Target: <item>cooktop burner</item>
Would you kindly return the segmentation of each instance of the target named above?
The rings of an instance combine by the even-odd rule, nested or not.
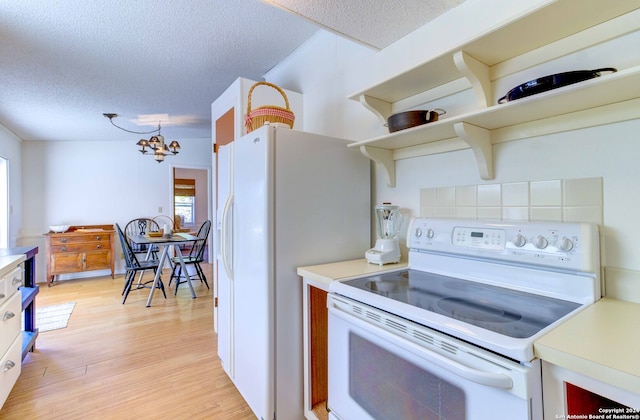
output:
[[[344,284],[373,293],[458,320],[514,338],[526,338],[532,336],[547,326],[579,307],[580,304],[539,295],[431,273],[417,270],[407,270],[382,274],[374,276],[345,281]]]

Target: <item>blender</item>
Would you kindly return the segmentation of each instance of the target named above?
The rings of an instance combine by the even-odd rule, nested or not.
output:
[[[389,202],[375,207],[378,229],[378,236],[374,248],[370,249],[365,253],[365,257],[369,263],[380,265],[399,262],[400,258],[400,251],[398,239],[396,237],[400,230],[403,218],[399,210],[399,206],[391,205]]]

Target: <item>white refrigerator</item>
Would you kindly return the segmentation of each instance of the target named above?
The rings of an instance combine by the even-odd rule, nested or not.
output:
[[[218,276],[218,348],[223,367],[259,419],[298,420],[304,417],[303,402],[302,282],[296,273],[296,267],[361,258],[370,246],[370,163],[358,150],[347,147],[348,141],[267,125],[219,149],[218,172],[219,203],[224,203],[217,213],[219,271]]]

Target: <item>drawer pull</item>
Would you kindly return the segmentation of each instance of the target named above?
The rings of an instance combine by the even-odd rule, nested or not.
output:
[[[96,240],[101,240],[102,239],[101,236],[96,236]]]
[[[8,371],[15,367],[15,363],[13,361],[9,360],[7,360],[3,368],[3,373]]]
[[[67,251],[66,245],[65,247],[64,245],[61,249],[62,253],[63,252]]]
[[[14,313],[10,311],[6,311],[3,317],[3,321],[5,321],[11,319],[15,317],[15,313]]]
[[[64,243],[68,242],[67,241],[67,238],[61,238],[61,242]]]
[[[100,245],[99,243],[96,247],[97,249],[101,249],[102,247],[101,243]]]
[[[12,285],[21,284],[22,284],[22,279],[19,277],[14,277],[12,280]]]

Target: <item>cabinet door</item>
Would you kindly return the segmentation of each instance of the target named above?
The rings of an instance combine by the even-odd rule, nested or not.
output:
[[[311,406],[315,407],[322,403],[327,402],[328,392],[328,325],[327,292],[318,288],[312,286],[308,286],[309,300],[308,304],[310,337],[309,338],[309,365]],[[325,404],[322,404],[317,409],[324,409]]]
[[[110,250],[102,250],[98,251],[85,252],[84,270],[96,270],[110,268],[111,254]]]
[[[51,274],[58,274],[65,273],[78,272],[83,271],[83,253],[75,252],[68,253],[57,253],[51,255]]]

